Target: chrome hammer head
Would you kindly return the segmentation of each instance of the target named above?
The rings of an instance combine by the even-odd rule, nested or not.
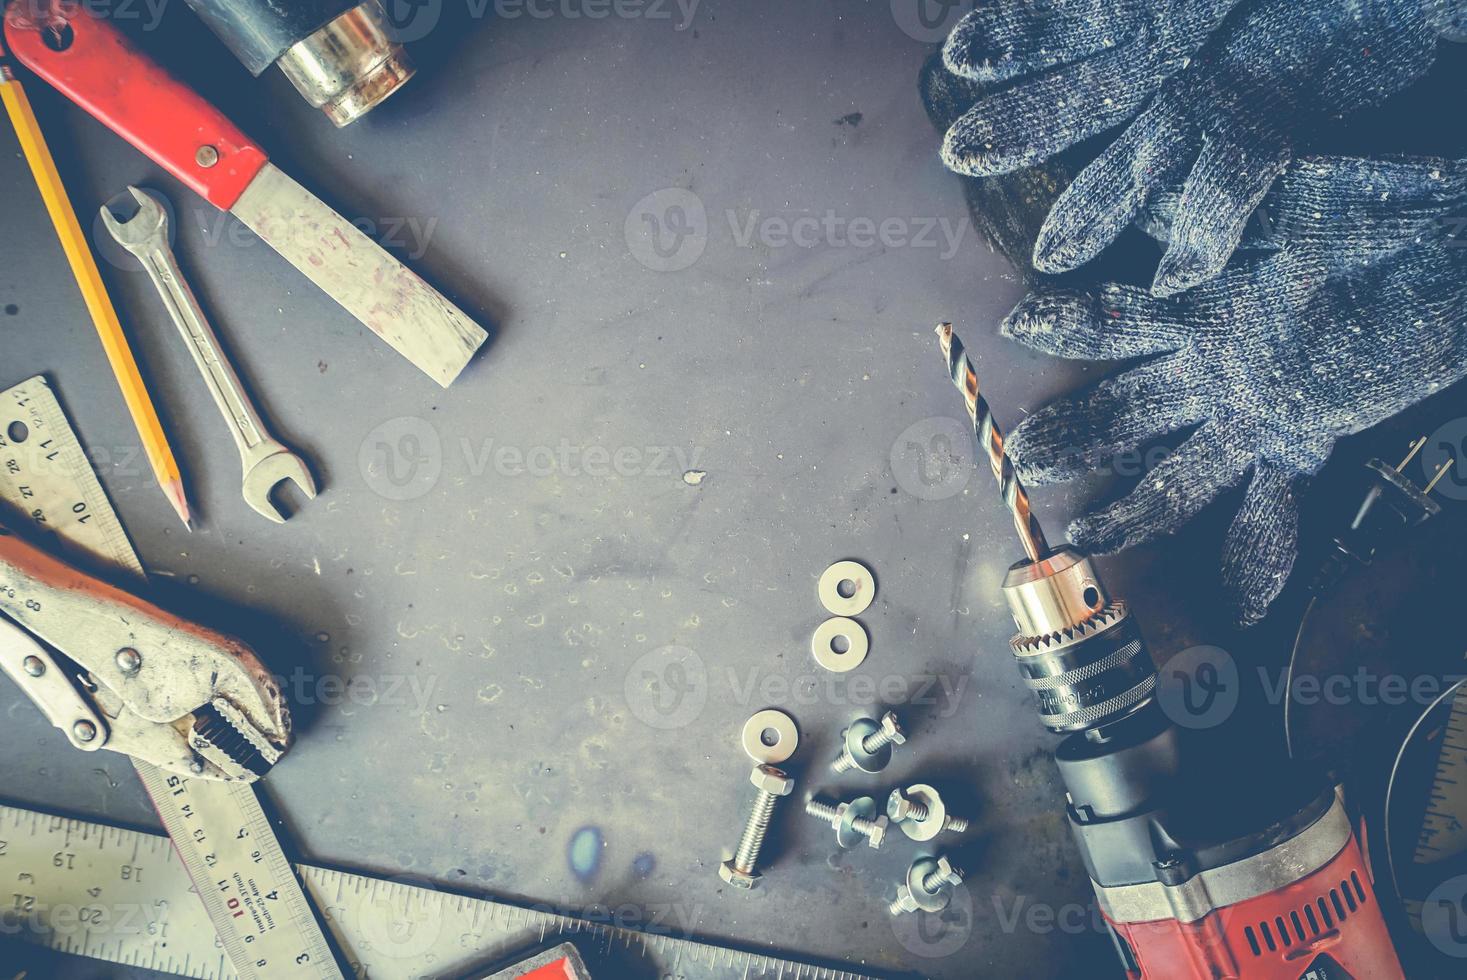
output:
[[[134,186],[129,186],[128,191],[138,204],[138,210],[133,216],[125,220],[119,220],[106,205],[102,206],[100,214],[103,224],[115,240],[130,252],[138,253],[167,242],[168,230],[168,220],[167,211],[155,196]]]

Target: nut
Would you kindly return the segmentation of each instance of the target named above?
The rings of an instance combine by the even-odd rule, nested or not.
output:
[[[900,884],[897,889],[897,900],[892,904],[893,911],[899,910],[903,912],[914,912],[918,910],[919,906],[910,888],[905,884]]]
[[[776,796],[788,796],[792,791],[795,784],[794,780],[781,770],[769,765],[761,765],[752,770],[750,779],[752,784],[761,791]]]
[[[725,882],[734,887],[746,890],[754,889],[762,876],[757,873],[745,873],[738,870],[734,867],[731,861],[723,861],[719,869],[719,876]]]
[[[891,819],[900,823],[911,818],[913,808],[916,802],[904,795],[901,789],[894,789],[888,800],[887,814]]]
[[[880,848],[889,824],[888,818],[883,815],[872,819],[872,827],[867,834],[869,846],[875,849]]]
[[[886,737],[890,744],[899,745],[905,744],[907,738],[898,723],[897,717],[894,712],[888,711],[881,717],[881,731]]]
[[[956,871],[950,860],[947,856],[940,856],[937,860],[937,870],[945,882],[952,884],[956,884],[961,881],[961,877]],[[959,881],[954,881],[955,875]]]

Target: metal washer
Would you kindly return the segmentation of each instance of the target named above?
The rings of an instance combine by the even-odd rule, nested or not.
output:
[[[798,729],[790,716],[776,709],[765,709],[756,713],[748,719],[743,728],[741,738],[743,749],[752,760],[760,764],[776,764],[786,761],[796,752],[799,739]],[[766,745],[763,740],[763,731],[773,729],[778,737],[773,745]]]
[[[833,615],[845,617],[855,616],[865,611],[874,599],[875,581],[869,569],[855,561],[840,561],[830,566],[821,576],[818,583],[818,595],[823,606]],[[843,581],[851,581],[856,587],[851,597],[840,595],[839,586]]]
[[[836,673],[844,673],[859,667],[864,661],[869,651],[869,638],[863,627],[856,621],[848,618],[836,617],[823,622],[814,632],[811,642],[811,651],[817,663],[823,668]],[[837,636],[845,636],[849,642],[849,649],[843,653],[835,651],[831,644]]]

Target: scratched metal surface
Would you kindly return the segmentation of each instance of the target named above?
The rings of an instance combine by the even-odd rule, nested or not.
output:
[[[243,506],[235,449],[142,272],[104,241],[105,273],[165,415],[202,521],[192,536],[180,529],[135,451],[135,437],[11,134],[0,132],[0,383],[51,375],[166,602],[253,639],[299,701],[300,741],[267,785],[311,860],[509,897],[877,971],[947,976],[1107,976],[1112,954],[1082,914],[1089,892],[1062,820],[1050,748],[1013,675],[997,582],[1019,550],[985,473],[944,463],[944,438],[964,456],[960,399],[945,383],[930,325],[957,319],[999,413],[1012,420],[1086,374],[1007,345],[992,330],[1022,286],[966,225],[960,186],[940,168],[915,85],[928,46],[904,2],[701,2],[686,28],[675,4],[636,17],[534,16],[475,18],[459,3],[421,5],[420,75],[397,99],[338,133],[273,73],[252,81],[180,4],[124,25],[272,151],[276,164],[378,236],[495,333],[490,345],[451,390],[442,393],[237,225],[213,212],[110,133],[33,82],[29,87],[79,211],[87,215],[131,181],[164,191],[175,203],[179,259],[279,435],[314,463],[325,493],[278,529]],[[943,924],[893,923],[884,909],[913,851],[898,838],[879,852],[836,853],[832,834],[786,805],[766,850],[767,889],[732,894],[714,872],[735,837],[751,792],[736,738],[746,716],[770,704],[792,711],[805,735],[794,767],[805,789],[874,792],[917,777],[940,784],[975,828],[955,851],[972,884]],[[144,827],[157,825],[125,760],[76,752],[3,682],[3,795],[33,805]],[[1158,650],[1226,639],[1209,602],[1217,523],[1108,565],[1112,586],[1140,608]],[[879,578],[867,665],[844,680],[817,671],[808,654],[820,570],[847,556],[868,562]],[[822,772],[841,725],[882,699],[901,704],[914,736],[884,780],[830,782]],[[1099,485],[1036,494],[1037,508],[1056,526]],[[124,970],[72,963],[46,967],[79,976],[124,976]]]

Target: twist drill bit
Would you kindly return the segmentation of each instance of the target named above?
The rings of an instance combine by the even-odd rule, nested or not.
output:
[[[1027,494],[1004,447],[1004,434],[995,422],[989,405],[980,393],[977,376],[959,338],[954,335],[952,323],[942,323],[936,329],[942,351],[947,359],[949,373],[955,385],[963,394],[978,444],[987,455],[1005,503],[1012,514],[1017,531],[1029,560],[1038,561],[1047,556],[1050,551],[1037,517],[1032,512]]]

